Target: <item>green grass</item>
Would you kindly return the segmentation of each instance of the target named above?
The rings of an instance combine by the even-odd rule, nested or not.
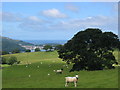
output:
[[[69,68],[64,67],[63,65],[67,65],[62,60],[58,58],[57,52],[35,52],[31,53],[25,53],[15,54],[11,56],[15,56],[19,59],[18,60],[22,61],[21,65],[14,65],[9,67],[5,67],[3,70],[3,88],[67,88],[63,85],[65,85],[65,76],[75,76],[75,74],[77,74],[79,75],[78,86],[77,88],[117,88],[118,86],[118,69],[107,70],[99,71],[85,71],[75,72],[69,73],[69,71],[72,66],[73,65],[69,65]],[[63,68],[64,70],[63,74],[56,74],[56,73],[52,71],[54,70]],[[70,83],[68,88],[74,88],[74,84],[72,83]],[[26,62],[28,62],[33,63],[26,67],[26,66]],[[9,57],[11,55],[5,55],[5,57]],[[27,77],[30,75],[31,75],[31,77]],[[36,67],[39,65],[39,68]],[[115,55],[117,54],[115,53],[114,53]],[[43,64],[40,63],[42,62]],[[48,66],[50,65],[51,67]],[[48,75],[49,74],[51,75]]]

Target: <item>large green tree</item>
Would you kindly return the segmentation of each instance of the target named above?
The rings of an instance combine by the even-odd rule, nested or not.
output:
[[[61,58],[69,64],[70,63],[74,63],[74,64],[71,70],[69,71],[73,71],[78,70],[76,71],[83,70],[102,70],[106,68],[110,69],[115,68],[111,65],[117,62],[112,52],[113,52],[114,48],[117,48],[118,46],[119,41],[118,36],[114,34],[111,32],[103,32],[99,29],[95,28],[89,28],[87,29],[79,32],[70,40],[58,51],[59,57],[60,58]]]

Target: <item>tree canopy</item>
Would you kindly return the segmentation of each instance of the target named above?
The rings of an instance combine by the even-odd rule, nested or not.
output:
[[[118,46],[119,41],[118,36],[111,32],[103,32],[99,29],[95,28],[89,28],[87,29],[79,32],[70,40],[58,51],[59,57],[60,58],[61,58],[69,64],[71,63],[75,63],[74,64],[71,70],[69,71],[73,71],[78,70],[76,71],[83,70],[102,70],[106,68],[110,69],[115,68],[111,65],[117,62],[112,52],[113,52],[114,48],[118,48],[119,44]]]

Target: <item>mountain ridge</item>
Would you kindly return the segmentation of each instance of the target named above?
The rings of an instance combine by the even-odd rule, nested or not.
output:
[[[25,42],[21,40],[17,40],[6,37],[4,37],[0,36],[0,43],[2,43],[2,51],[6,51],[10,52],[14,50],[14,49],[18,49],[22,51],[23,50],[24,50],[26,49],[21,46],[22,45],[33,45],[33,44]]]

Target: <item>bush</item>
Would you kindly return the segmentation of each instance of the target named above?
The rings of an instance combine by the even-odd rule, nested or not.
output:
[[[2,57],[0,61],[2,61],[0,63],[3,64],[7,64],[7,59],[4,57]]]
[[[24,52],[32,52],[30,51],[32,50],[28,49]]]
[[[21,61],[17,61],[17,58],[12,56],[13,57],[10,57],[8,61],[8,65],[12,65],[16,63],[17,64],[21,63],[19,62]]]
[[[53,47],[50,45],[45,45],[43,49],[47,51],[45,52],[49,51],[52,51]]]
[[[2,55],[5,55],[10,53],[6,51],[2,51]]]
[[[20,53],[20,50],[18,49],[16,49],[11,52],[13,53]]]
[[[36,48],[35,51],[36,52],[40,51],[40,49],[38,48]]]

